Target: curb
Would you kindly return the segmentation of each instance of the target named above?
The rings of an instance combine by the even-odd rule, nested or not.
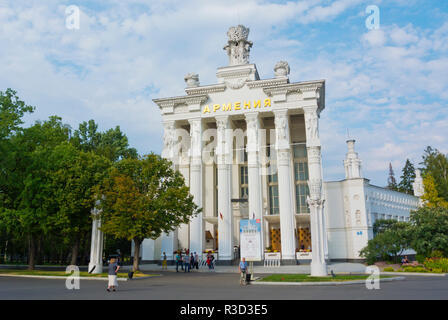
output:
[[[66,279],[71,275],[63,276],[49,276],[29,275],[18,275],[4,274],[0,274],[0,277],[16,277],[29,278],[48,279]],[[88,280],[95,280],[108,281],[108,277],[72,277],[73,279]],[[128,281],[128,278],[117,278],[117,281]]]
[[[407,275],[418,276],[431,276],[440,277],[444,277],[448,274],[444,273],[435,273],[411,272],[382,272],[379,274],[384,275],[396,275],[403,276]]]
[[[251,284],[262,285],[282,285],[303,286],[336,286],[340,285],[361,284],[365,284],[367,280],[356,280],[352,281],[348,281],[328,282],[269,282],[255,281],[250,283]],[[405,280],[405,277],[396,277],[392,278],[380,279],[380,282],[388,282],[392,281]]]

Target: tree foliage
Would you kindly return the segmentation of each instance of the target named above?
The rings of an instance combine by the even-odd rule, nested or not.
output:
[[[448,208],[443,208],[439,207],[435,208],[427,207],[423,207],[411,213],[410,220],[412,224],[412,241],[411,243],[412,247],[417,253],[426,257],[430,257],[431,253],[435,251],[439,251],[443,252],[444,256],[448,258]]]
[[[396,181],[394,172],[392,166],[391,162],[389,165],[389,169],[388,182],[387,188],[391,190],[398,190],[397,182]]]
[[[374,229],[376,233],[373,239],[369,240],[367,246],[360,251],[360,256],[366,259],[367,263],[372,264],[376,261],[382,260],[385,261],[391,261],[398,262],[400,255],[406,250],[410,248],[411,241],[410,224],[406,222],[401,222],[393,220],[377,220],[374,225]]]
[[[432,175],[430,174],[426,174],[425,178],[423,180],[424,189],[424,193],[422,197],[420,198],[423,200],[424,204],[425,207],[434,208],[448,208],[448,201],[439,196],[436,184],[434,179]]]
[[[137,152],[135,148],[130,148],[129,146],[128,139],[125,134],[121,132],[120,127],[116,126],[114,129],[110,129],[104,132],[98,132],[98,126],[93,119],[80,124],[78,129],[74,132],[72,141],[77,147],[86,152],[92,151],[99,155],[103,156],[113,162],[126,158],[137,158]]]
[[[168,233],[183,223],[188,223],[190,218],[201,211],[193,201],[193,197],[189,194],[189,188],[185,186],[184,180],[179,172],[174,171],[170,162],[153,153],[142,158],[136,159],[125,159],[118,162],[105,180],[98,194],[104,195],[100,205],[102,212],[102,229],[106,234],[110,234],[116,237],[134,241],[135,247],[134,270],[138,270],[139,249],[142,241],[146,238],[156,239],[164,232]]]
[[[401,179],[399,184],[398,185],[398,191],[409,194],[413,195],[413,183],[415,179],[416,175],[415,174],[415,168],[413,164],[411,163],[409,159],[406,159],[405,165],[402,170],[402,174],[400,178]]]
[[[437,191],[438,196],[448,202],[448,156],[431,147],[429,145],[424,152],[422,164],[424,166],[422,170],[423,176],[424,177],[431,175],[434,180],[435,187]]]
[[[19,98],[16,94],[17,92],[9,88],[4,92],[0,91],[0,141],[8,137],[15,131],[20,130],[19,126],[23,123],[22,119],[25,113],[30,113],[34,111],[34,107],[27,105],[22,101]]]

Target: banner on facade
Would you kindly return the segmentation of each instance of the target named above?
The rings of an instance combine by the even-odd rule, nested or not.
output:
[[[262,261],[261,246],[261,223],[260,219],[251,219],[249,220],[240,220],[240,250],[241,258],[246,258],[246,261]]]

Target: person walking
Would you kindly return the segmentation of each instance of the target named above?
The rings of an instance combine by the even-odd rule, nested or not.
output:
[[[211,269],[215,270],[214,269],[214,262],[215,258],[213,254],[212,253],[210,257],[211,259]]]
[[[194,256],[195,265],[197,270],[199,269],[199,257],[197,253],[195,251]]]
[[[245,257],[243,257],[241,262],[239,264],[240,279],[240,283],[241,285],[245,285],[247,284],[246,279],[247,263],[245,259]]]
[[[167,257],[165,252],[163,252],[162,257],[162,270],[165,270],[163,269],[167,270]]]
[[[184,258],[184,272],[187,272],[187,268],[189,273],[190,271],[190,257],[187,253]]]
[[[190,257],[190,270],[194,269],[195,260],[193,252],[191,252]]]
[[[110,261],[108,268],[108,284],[107,291],[110,292],[111,287],[114,292],[115,292],[118,285],[117,278],[117,273],[120,268],[115,258],[111,258]]]
[[[182,260],[180,252],[178,251],[175,258],[176,266],[176,272],[178,272],[178,270],[179,264],[180,266],[182,264]]]

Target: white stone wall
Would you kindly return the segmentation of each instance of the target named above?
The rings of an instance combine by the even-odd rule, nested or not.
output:
[[[419,198],[414,196],[390,190],[372,185],[370,185],[367,179],[358,178],[334,182],[325,182],[324,191],[326,202],[325,212],[327,224],[327,230],[330,259],[361,259],[358,252],[367,245],[368,240],[373,239],[373,232],[372,227],[376,219],[394,219],[400,221],[409,221],[410,211],[418,209]]]
[[[367,202],[370,208],[370,215],[369,215],[371,226],[378,219],[394,219],[400,221],[409,221],[410,211],[417,209],[419,204],[419,198],[415,196],[402,193],[371,185],[369,185],[367,195]]]

